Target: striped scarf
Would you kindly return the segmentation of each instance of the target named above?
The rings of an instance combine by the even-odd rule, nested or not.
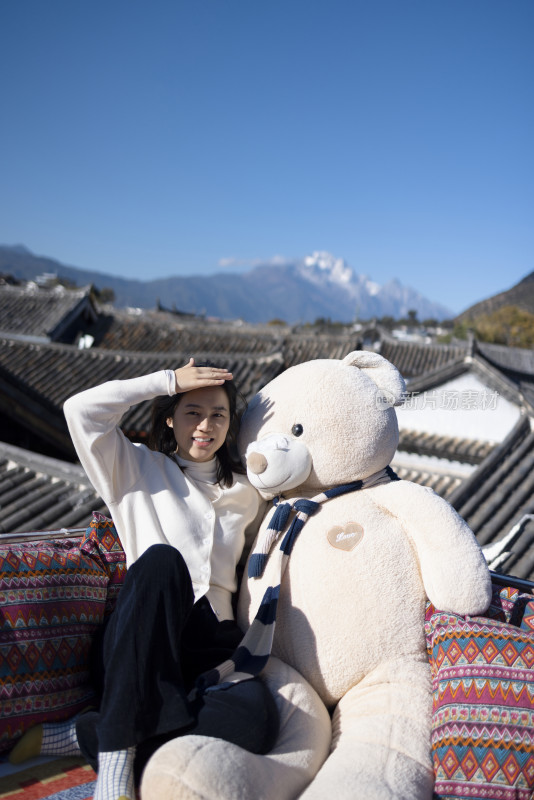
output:
[[[232,657],[215,668],[202,674],[197,680],[192,696],[229,685],[258,675],[266,665],[272,649],[275,627],[277,607],[282,579],[294,544],[307,519],[317,511],[322,503],[351,492],[399,480],[390,466],[364,479],[329,489],[311,499],[295,498],[282,502],[280,496],[273,501],[276,508],[268,527],[258,538],[253,552],[249,560],[248,577],[255,579],[262,577],[273,544],[287,526],[291,513],[296,513],[283,538],[278,553],[277,584],[266,589],[258,610],[250,626]]]

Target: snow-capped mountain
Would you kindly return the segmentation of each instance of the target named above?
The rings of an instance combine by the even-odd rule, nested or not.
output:
[[[358,274],[341,258],[319,251],[295,261],[276,261],[258,265],[246,272],[238,274],[227,271],[208,276],[173,277],[145,281],[126,279],[67,266],[51,259],[35,256],[26,247],[0,247],[0,271],[18,278],[31,279],[45,272],[53,272],[81,286],[89,284],[114,289],[116,307],[133,306],[153,309],[159,302],[168,309],[174,307],[182,311],[229,319],[243,319],[250,322],[266,322],[278,318],[290,323],[314,322],[317,318],[329,318],[333,321],[350,322],[356,319],[366,320],[388,315],[397,319],[404,316],[412,309],[417,311],[419,319],[435,318],[441,320],[452,316],[450,310],[425,298],[415,290],[393,280],[382,286],[363,275]],[[159,267],[155,266],[149,270],[153,273]]]
[[[343,297],[339,299],[343,304],[343,308],[352,311],[351,319],[358,317],[364,319],[374,316],[379,317],[389,315],[398,318],[406,316],[411,309],[416,310],[420,319],[433,317],[440,320],[452,316],[452,312],[439,304],[431,302],[413,289],[402,285],[396,278],[382,286],[363,274],[358,274],[341,258],[337,258],[328,252],[317,251],[296,264],[296,269],[305,280],[328,291],[342,291]]]
[[[303,259],[300,271],[304,277],[313,282],[323,283],[325,282],[345,285],[352,284],[354,277],[354,272],[346,263],[344,259],[336,257],[329,253],[322,251],[317,251]]]

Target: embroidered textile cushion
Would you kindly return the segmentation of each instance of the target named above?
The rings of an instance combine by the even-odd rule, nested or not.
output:
[[[117,598],[126,574],[126,556],[112,520],[98,512],[93,512],[93,517],[82,541],[81,551],[91,556],[99,562],[107,574],[109,579],[107,590],[105,613],[105,617],[114,609]]]
[[[485,798],[489,800],[530,800],[534,787],[534,599],[510,587],[502,589],[494,585],[492,603],[485,617],[465,617],[437,611],[429,604],[426,617],[427,644],[431,661],[433,688],[432,749],[436,781],[434,798]]]
[[[93,558],[81,552],[79,541],[63,540],[0,545],[0,699],[2,710],[0,725],[0,749],[9,749],[15,739],[29,727],[44,720],[58,721],[72,716],[90,703],[93,695],[88,682],[87,660],[92,634],[104,618],[108,577],[102,566]]]
[[[91,703],[93,695],[89,682],[88,655],[93,634],[114,604],[125,573],[125,556],[112,522],[95,514],[83,540],[54,540],[0,545],[0,752],[10,749],[18,737],[31,726],[43,721],[61,721],[74,715]]]

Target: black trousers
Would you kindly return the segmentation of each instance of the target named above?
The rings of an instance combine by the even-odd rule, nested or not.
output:
[[[184,560],[179,551],[169,545],[153,545],[129,568],[115,608],[94,644],[92,655],[92,675],[100,700],[98,711],[82,715],[77,721],[77,733],[81,749],[88,761],[96,768],[98,752],[124,749],[137,745],[136,768],[137,777],[152,753],[167,740],[186,733],[192,733],[218,737],[237,744],[252,752],[265,754],[274,746],[279,726],[276,705],[267,687],[257,678],[206,694],[192,703],[188,701],[188,694],[200,673],[216,666],[230,656],[242,638],[242,633],[233,621],[219,622],[205,597],[195,603],[190,576]]]

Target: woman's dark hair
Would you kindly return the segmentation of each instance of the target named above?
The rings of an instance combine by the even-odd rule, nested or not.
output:
[[[228,432],[224,443],[216,453],[217,463],[217,481],[224,487],[231,487],[234,482],[232,472],[244,474],[245,470],[240,461],[237,450],[237,436],[239,429],[239,423],[246,406],[246,400],[236,386],[233,380],[224,382],[220,387],[226,392],[229,403],[229,410],[230,420]],[[172,458],[177,446],[173,430],[167,424],[167,419],[173,416],[175,410],[186,392],[170,396],[159,396],[154,399],[151,410],[151,428],[148,440],[148,446],[153,450],[159,451]],[[210,362],[195,363],[195,366],[216,367],[217,365]]]

